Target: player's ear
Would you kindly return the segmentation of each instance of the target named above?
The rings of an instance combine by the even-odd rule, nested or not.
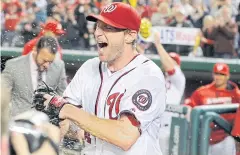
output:
[[[132,30],[126,30],[125,35],[125,43],[130,44],[132,44],[133,41],[137,39],[137,32]]]

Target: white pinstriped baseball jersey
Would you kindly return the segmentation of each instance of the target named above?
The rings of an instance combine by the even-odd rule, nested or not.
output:
[[[166,104],[176,105],[180,105],[183,94],[184,93],[186,80],[184,75],[180,67],[179,66],[175,66],[174,69],[175,71],[173,75],[168,75],[168,73],[166,73],[166,87],[167,91],[166,96],[167,96],[166,100]],[[170,128],[171,123],[171,119],[174,114],[170,112],[164,112],[163,117],[162,115],[162,120],[161,122],[162,126],[168,125]]]
[[[179,66],[175,66],[174,68],[174,72],[175,73],[171,74],[166,73],[166,86],[167,92],[166,97],[167,95],[166,104],[179,105],[180,105],[181,99],[184,92],[185,86],[185,81],[186,83],[185,77],[181,70]],[[159,144],[161,148],[163,155],[165,155],[169,154],[169,149],[170,133],[172,118],[174,116],[178,117],[178,114],[166,111],[162,114],[160,134]]]
[[[84,63],[78,71],[64,93],[70,103],[79,105],[80,103],[84,110],[100,118],[113,119],[118,119],[122,113],[130,113],[134,115],[140,123],[140,127],[142,134],[128,151],[124,151],[118,147],[105,141],[96,138],[96,155],[131,155],[135,154],[140,155],[161,155],[161,152],[159,144],[159,130],[161,115],[165,109],[166,95],[165,80],[163,74],[158,66],[154,64],[151,60],[142,55],[138,55],[126,66],[122,69],[116,72],[112,73],[108,70],[106,63],[100,62],[98,58],[91,59]]]
[[[166,81],[167,95],[167,99],[166,103],[169,104],[180,105],[181,100],[185,89],[185,85],[186,81],[185,77],[180,67],[179,66],[175,66],[174,68],[175,72],[173,75],[166,75]]]

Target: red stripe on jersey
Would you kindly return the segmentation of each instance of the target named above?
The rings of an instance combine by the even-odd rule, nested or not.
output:
[[[141,54],[137,54],[137,56],[136,54],[128,64],[133,61],[136,57],[140,55]]]
[[[101,83],[99,88],[97,98],[95,104],[95,114],[97,117],[97,109],[100,95],[102,87],[103,79],[103,75],[101,65],[102,64],[100,61],[99,66],[99,71],[101,79]]]

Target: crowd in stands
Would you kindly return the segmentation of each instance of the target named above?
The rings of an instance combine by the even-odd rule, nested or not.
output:
[[[199,56],[227,58],[236,58],[240,56],[240,34],[240,7],[239,0],[122,0],[136,8],[142,18],[146,18],[150,20],[153,26],[185,27],[190,28],[197,28],[201,29],[199,46],[195,47],[184,45],[167,44],[163,46],[169,52],[176,52],[182,55],[187,56],[192,55]],[[94,23],[86,21],[85,17],[90,13],[98,13],[101,9],[104,6],[111,2],[112,0],[4,0],[1,4],[1,47],[22,47],[29,41],[38,36],[46,23],[50,21],[58,22],[66,32],[58,37],[60,46],[64,49],[82,50],[84,49],[94,51],[96,48],[96,44],[93,33],[94,31]],[[157,53],[153,43],[146,46],[146,51],[150,51],[150,53]]]

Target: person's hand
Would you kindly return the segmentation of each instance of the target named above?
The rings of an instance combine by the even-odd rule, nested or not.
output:
[[[46,105],[44,105],[44,101],[46,104],[45,100],[46,100],[44,97],[45,94],[51,94],[48,96],[52,95],[53,97],[56,93],[54,89],[46,85],[47,84],[43,82],[43,84],[39,85],[37,89],[34,91],[33,100],[33,104],[36,110],[41,111],[43,111],[46,107]]]
[[[62,139],[68,132],[70,128],[71,122],[70,120],[66,119],[62,121],[59,123],[60,129],[60,133]]]
[[[49,110],[55,110],[53,111],[57,114],[59,114],[62,108],[67,102],[63,97],[55,95],[56,96],[52,96],[48,94],[45,94],[43,97],[46,99],[44,103],[44,104],[47,108]]]
[[[65,104],[69,104],[68,103],[63,97],[59,96],[56,95],[52,96],[48,94],[46,94],[43,96],[45,100],[44,105],[46,107],[44,111],[49,117],[50,118],[50,122],[55,125],[58,126],[59,126],[59,122],[64,119],[65,119],[65,117],[62,113],[61,115],[61,111]]]
[[[63,120],[67,118],[65,110],[62,110],[63,107],[69,108],[67,107],[70,106],[74,106],[72,107],[80,108],[76,105],[73,105],[71,104],[66,100],[62,97],[60,96],[54,95],[56,96],[52,96],[48,94],[46,94],[43,96],[45,99],[44,105],[46,106],[46,111],[53,116]],[[64,106],[67,105],[68,105],[68,106]]]
[[[51,100],[54,96],[48,95],[50,94],[46,94],[43,96],[45,99],[44,104],[47,108],[48,107]]]

